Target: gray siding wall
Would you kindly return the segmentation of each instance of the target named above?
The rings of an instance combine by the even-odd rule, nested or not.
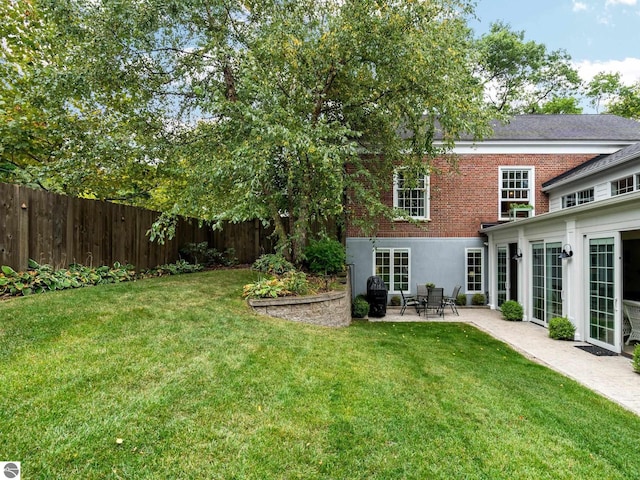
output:
[[[380,238],[376,239],[358,238],[346,238],[347,262],[353,265],[352,269],[353,277],[353,296],[366,293],[366,283],[368,278],[374,274],[374,248],[405,248],[410,250],[410,294],[416,294],[416,284],[434,283],[439,287],[443,287],[446,295],[450,295],[455,285],[462,285],[461,293],[465,293],[465,248],[482,248],[484,252],[484,262],[483,269],[486,277],[486,249],[483,238]],[[399,292],[390,292],[388,296],[399,295]]]

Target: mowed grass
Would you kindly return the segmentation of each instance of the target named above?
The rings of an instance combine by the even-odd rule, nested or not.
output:
[[[0,302],[0,461],[21,461],[24,479],[469,479],[640,479],[640,418],[558,374],[532,362],[473,327],[463,324],[405,324],[356,322],[349,328],[335,329],[305,325],[254,315],[240,297],[242,285],[254,277],[244,269],[177,276],[61,292]]]

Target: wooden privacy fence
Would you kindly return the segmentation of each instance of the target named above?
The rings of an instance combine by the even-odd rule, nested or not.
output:
[[[60,268],[73,263],[96,266],[111,265],[115,262],[130,263],[141,269],[174,262],[179,259],[179,249],[187,243],[207,241],[210,246],[220,251],[233,248],[239,263],[250,263],[265,251],[270,252],[273,247],[269,238],[271,231],[266,229],[257,221],[234,224],[226,224],[222,230],[214,231],[207,226],[199,227],[197,220],[181,219],[177,225],[175,237],[162,245],[150,241],[146,233],[158,216],[158,212],[108,202],[75,198],[19,186],[0,183],[0,265],[7,265],[17,270],[25,270],[29,259]]]

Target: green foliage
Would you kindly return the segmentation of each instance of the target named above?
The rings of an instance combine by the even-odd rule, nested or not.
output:
[[[393,306],[400,306],[402,301],[401,300],[400,296],[395,295],[390,298],[390,305]]]
[[[243,290],[243,296],[246,298],[272,298],[295,295],[306,295],[314,292],[311,285],[304,272],[292,270],[286,272],[281,276],[260,279],[256,282],[244,285]]]
[[[282,280],[278,278],[262,278],[255,282],[243,286],[243,297],[248,298],[275,298],[289,295],[290,293],[286,288]]]
[[[550,319],[548,328],[549,332],[549,337],[554,339],[563,340],[573,340],[575,335],[576,327],[570,322],[568,318],[564,317],[555,317]]]
[[[431,289],[436,287],[436,284],[432,282],[427,282],[425,285],[427,289]]]
[[[474,13],[472,0],[441,0],[434,2],[321,1],[259,2],[186,0],[166,2],[123,0],[110,4],[59,0],[41,3],[47,28],[42,43],[53,46],[56,61],[47,63],[53,73],[65,79],[55,96],[66,113],[80,112],[86,121],[60,154],[63,159],[47,178],[58,178],[57,184],[103,197],[110,182],[124,191],[144,194],[164,210],[212,221],[258,219],[274,228],[278,248],[300,264],[314,224],[345,215],[345,192],[363,209],[357,225],[372,233],[381,216],[394,217],[394,210],[383,200],[393,169],[402,164],[426,174],[435,155],[449,151],[462,134],[480,137],[489,132],[481,87],[473,74],[473,40],[467,23]],[[361,155],[363,146],[373,146],[379,160],[375,164]],[[434,128],[441,130],[445,142],[433,145]],[[399,139],[399,128],[414,135]],[[28,36],[29,29],[15,29],[22,36]]]
[[[549,99],[570,97],[579,90],[581,81],[577,72],[571,62],[571,58],[565,50],[547,51],[546,45],[524,40],[524,31],[512,31],[509,25],[501,22],[491,24],[490,32],[478,39],[476,45],[478,60],[478,76],[485,87],[488,101],[496,112],[511,115],[519,113],[530,113],[540,110]]]
[[[463,293],[460,293],[455,300],[457,306],[466,306],[467,304],[467,295]]]
[[[186,261],[193,264],[201,264],[207,267],[218,266],[229,266],[237,264],[238,262],[237,258],[235,258],[235,250],[232,248],[228,249],[223,252],[219,252],[217,249],[210,247],[207,242],[201,242],[199,243],[188,243],[179,250],[181,256],[185,257]]]
[[[486,304],[486,300],[484,295],[479,293],[477,293],[472,296],[471,302],[473,306],[481,306]]]
[[[632,85],[626,85],[622,83],[622,78],[620,72],[612,73],[598,72],[587,85],[585,95],[589,100],[590,104],[598,111],[602,110],[606,113],[634,119],[640,120],[640,80]]]
[[[311,272],[318,274],[335,274],[344,270],[346,258],[346,254],[344,246],[337,240],[325,238],[325,239],[311,241],[304,253]]]
[[[112,267],[107,266],[89,267],[78,264],[72,264],[66,269],[55,269],[49,265],[41,265],[29,259],[29,270],[22,272],[17,272],[7,266],[2,266],[0,276],[0,296],[16,296],[65,289],[124,282],[148,277],[196,272],[202,270],[202,265],[193,265],[183,261],[179,261],[174,264],[162,265],[153,269],[137,272],[132,265],[123,265],[116,261]]]
[[[252,264],[252,269],[262,273],[274,275],[282,275],[287,272],[295,270],[295,268],[293,264],[284,258],[284,256],[280,254],[263,254]]]
[[[640,373],[640,344],[637,344],[634,348],[633,352],[632,365],[634,371],[638,373]]]
[[[517,302],[513,300],[506,300],[500,307],[502,314],[503,318],[510,321],[518,321],[522,320],[524,312],[522,306]]]
[[[352,318],[364,318],[369,312],[369,304],[364,295],[359,295],[354,298],[352,305]]]

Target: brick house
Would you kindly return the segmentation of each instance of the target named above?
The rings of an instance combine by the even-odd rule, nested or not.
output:
[[[389,204],[406,211],[418,221],[418,225],[402,220],[382,222],[374,239],[366,237],[348,226],[346,244],[348,262],[352,264],[354,294],[365,293],[367,278],[375,274],[385,279],[390,296],[399,295],[400,290],[415,294],[417,284],[433,282],[450,293],[456,284],[462,286],[462,292],[469,296],[479,293],[484,294],[492,308],[498,308],[497,263],[491,264],[497,253],[489,240],[491,227],[521,222],[523,218],[535,218],[549,211],[554,198],[543,186],[596,157],[609,155],[640,141],[640,123],[612,115],[524,115],[515,117],[507,124],[495,122],[493,136],[475,144],[469,139],[459,140],[453,152],[458,158],[457,169],[453,169],[443,159],[435,163],[438,173],[421,179],[417,188],[404,188],[401,171],[390,179],[386,198]],[[519,241],[510,241],[501,247],[500,254],[512,258],[519,253]],[[506,272],[500,271],[500,275],[513,275],[503,283],[517,285],[516,269]],[[519,299],[516,287],[504,298]]]

